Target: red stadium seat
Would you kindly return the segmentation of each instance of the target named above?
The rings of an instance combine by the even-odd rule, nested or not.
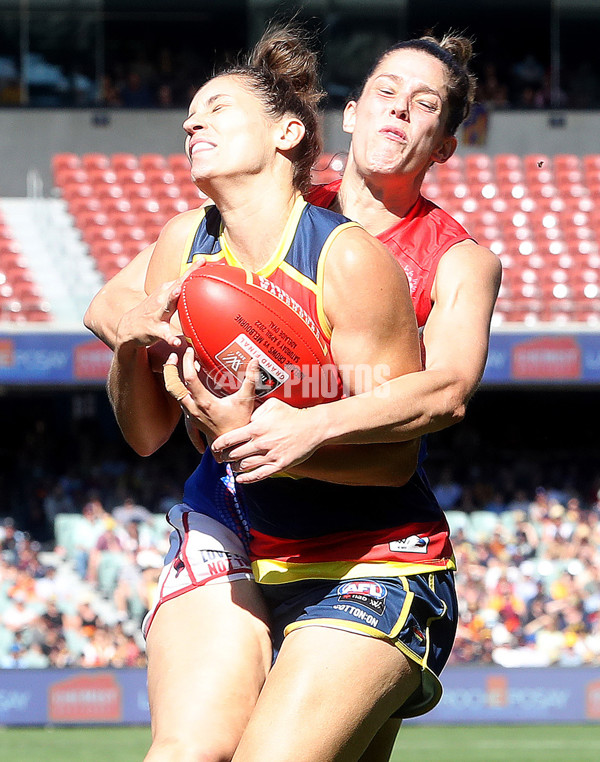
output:
[[[101,200],[106,198],[117,199],[122,198],[125,194],[122,186],[116,183],[98,183],[94,188],[95,195]]]
[[[102,209],[108,214],[126,213],[132,211],[132,205],[129,199],[124,196],[115,198],[106,196],[102,198]]]
[[[137,198],[152,198],[154,194],[150,186],[145,183],[129,182],[123,184],[123,195],[131,201]]]
[[[584,168],[586,172],[591,170],[594,171],[600,171],[600,154],[589,154],[584,156],[582,161]]]
[[[54,181],[56,186],[61,187],[70,183],[88,183],[88,172],[80,167],[59,167],[54,170]]]
[[[578,155],[572,154],[556,154],[553,158],[553,163],[555,171],[566,170],[581,170],[581,161]]]
[[[160,198],[159,205],[160,211],[167,216],[167,220],[178,214],[187,211],[190,207],[185,197],[171,198],[165,196]]]
[[[118,181],[117,174],[111,168],[107,169],[90,168],[87,172],[88,182],[94,186],[105,184],[116,184]]]
[[[105,240],[99,239],[93,241],[90,245],[90,249],[92,254],[95,259],[101,259],[105,257],[114,256],[123,253],[124,248],[122,243],[115,239],[107,241]]]
[[[138,168],[138,158],[134,154],[128,153],[116,153],[111,156],[110,159],[111,166],[113,170],[127,170],[132,171]]]
[[[565,186],[576,184],[580,184],[583,182],[585,177],[583,172],[577,168],[556,168],[554,174],[556,183],[559,188]]]
[[[175,176],[173,172],[167,168],[147,168],[145,171],[146,180],[147,184],[153,186],[167,184],[175,184]]]
[[[78,213],[76,217],[76,221],[78,226],[82,231],[92,227],[105,225],[109,223],[109,217],[104,211],[89,211],[85,210]]]
[[[492,159],[488,154],[480,153],[473,153],[465,155],[464,159],[464,167],[467,172],[472,169],[493,171],[494,168]]]
[[[92,198],[96,196],[96,193],[92,185],[86,182],[85,183],[73,182],[69,182],[61,187],[61,192],[64,199],[71,204],[73,199],[80,198]]]
[[[98,242],[106,242],[115,240],[119,240],[116,229],[108,225],[101,226],[92,226],[85,229],[82,232],[85,241],[92,247]]]
[[[87,170],[94,169],[110,169],[110,159],[106,154],[100,153],[88,153],[83,155],[81,159],[82,167]]]
[[[536,169],[541,170],[552,170],[552,162],[550,156],[540,153],[536,153],[532,154],[528,154],[523,157],[523,165],[525,170],[532,170]]]
[[[180,154],[172,154],[167,157],[167,165],[173,172],[185,169],[189,175],[190,167],[190,163],[187,157],[182,153]]]
[[[80,213],[85,211],[88,212],[98,212],[102,210],[103,206],[102,202],[97,197],[76,196],[69,199],[69,212],[76,217]]]
[[[108,215],[108,224],[116,228],[116,227],[120,225],[135,226],[139,224],[138,220],[139,216],[135,211],[131,210],[127,211],[111,210]]]
[[[66,152],[64,153],[55,154],[52,158],[51,163],[52,169],[55,174],[57,170],[67,168],[76,169],[81,167],[81,161],[79,156],[73,153]]]
[[[460,154],[456,153],[451,156],[449,160],[442,164],[438,164],[438,167],[446,169],[450,171],[458,171],[462,172],[464,169],[464,159]]]
[[[497,172],[504,169],[511,170],[523,170],[523,163],[519,155],[510,153],[504,153],[502,154],[497,154],[493,160]]]
[[[141,215],[151,213],[155,213],[160,210],[161,206],[156,198],[150,197],[152,198],[133,198],[131,201],[131,210],[137,215]]]
[[[147,153],[141,155],[139,158],[139,167],[144,171],[151,169],[157,169],[164,170],[168,169],[167,160],[163,155],[155,153]]]

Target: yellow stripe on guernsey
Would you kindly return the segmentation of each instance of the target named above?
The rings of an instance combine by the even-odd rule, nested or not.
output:
[[[357,563],[336,561],[315,563],[301,563],[285,562],[272,559],[260,559],[253,562],[252,566],[256,581],[262,584],[271,585],[278,585],[312,579],[333,580],[339,580],[372,577],[393,577],[414,575],[440,571],[443,569],[456,570],[454,559],[449,559],[446,564],[409,563],[392,561],[370,562]]]
[[[303,211],[307,203],[300,195],[296,200],[286,224],[280,240],[273,255],[269,260],[256,274],[268,277],[281,265],[291,246]],[[243,267],[229,247],[222,233],[222,222],[219,238],[219,242],[224,253],[227,264],[237,267]]]

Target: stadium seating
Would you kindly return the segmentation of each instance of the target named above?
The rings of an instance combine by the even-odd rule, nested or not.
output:
[[[504,267],[504,281],[494,317],[495,324],[522,321],[526,316],[529,322],[599,322],[597,282],[588,274],[600,265],[600,201],[600,153],[581,157],[574,154],[530,155],[471,153],[431,167],[424,184],[424,194],[454,215],[476,239],[499,255]],[[79,156],[68,152],[53,157],[54,182],[59,188],[100,272],[108,279],[145,246],[155,240],[163,224],[175,214],[200,205],[203,199],[190,181],[189,163],[183,154],[115,154],[111,156],[96,153]],[[313,182],[326,183],[342,175],[346,157],[326,152],[313,167]]]
[[[23,322],[48,322],[51,318],[47,303],[43,300],[33,272],[22,255],[18,242],[14,238],[0,211],[0,321]]]

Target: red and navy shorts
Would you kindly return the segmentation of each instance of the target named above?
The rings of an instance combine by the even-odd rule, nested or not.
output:
[[[442,692],[439,676],[450,655],[456,631],[458,614],[453,571],[442,570],[418,575],[391,577],[373,577],[338,581],[324,580],[306,580],[281,584],[260,584],[261,589],[270,609],[275,652],[279,650],[285,636],[294,630],[307,626],[320,626],[333,627],[388,641],[421,667],[421,686],[399,709],[394,716],[402,718],[414,717],[430,711],[440,700]]]

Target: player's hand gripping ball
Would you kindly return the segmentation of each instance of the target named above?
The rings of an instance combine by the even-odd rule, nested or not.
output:
[[[234,392],[239,388],[249,362],[253,357],[259,361],[260,376],[255,394],[260,401],[273,396],[295,407],[305,407],[340,398],[342,390],[339,376],[319,327],[300,305],[285,292],[266,278],[243,269],[221,264],[210,264],[191,271],[183,283],[178,305],[180,321],[187,340],[193,347],[200,366],[200,376],[204,384],[216,395],[223,396]]]

